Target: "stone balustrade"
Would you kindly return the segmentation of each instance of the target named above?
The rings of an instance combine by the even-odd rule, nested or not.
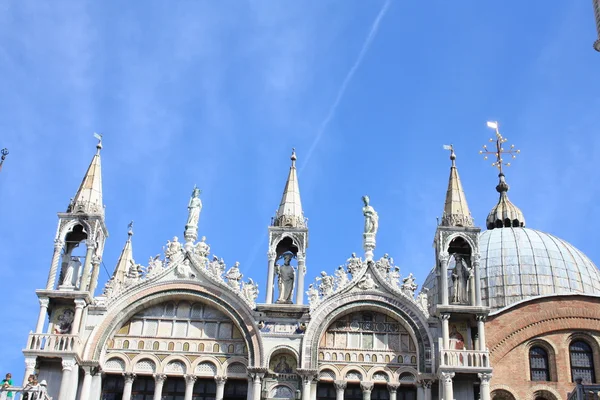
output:
[[[56,334],[48,334],[30,333],[25,351],[39,351],[53,353],[78,353],[81,346],[81,341],[78,335]]]
[[[466,368],[467,369],[490,369],[489,351],[471,350],[441,350],[440,367]]]

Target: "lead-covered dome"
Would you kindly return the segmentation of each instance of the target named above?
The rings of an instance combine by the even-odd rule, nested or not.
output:
[[[488,304],[493,311],[530,297],[566,293],[579,293],[600,295],[600,272],[591,260],[580,251],[567,242],[547,233],[525,228],[502,228],[485,231],[480,236],[480,273],[483,304]]]

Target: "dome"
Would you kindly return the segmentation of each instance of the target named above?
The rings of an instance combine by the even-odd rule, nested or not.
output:
[[[495,310],[500,309],[530,297],[563,293],[576,293],[600,295],[600,272],[590,259],[570,244],[550,234],[526,228],[517,227],[494,229],[483,232],[480,236],[480,273],[483,302]]]

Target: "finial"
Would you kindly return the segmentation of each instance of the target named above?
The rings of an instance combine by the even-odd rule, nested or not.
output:
[[[1,157],[0,158],[0,169],[1,171],[2,167],[4,161],[6,157],[9,153],[8,149],[6,148],[2,148],[4,149],[0,150]]]
[[[450,151],[450,159],[452,162],[452,167],[455,167],[455,163],[456,157],[453,147],[452,143],[451,145],[443,145],[443,148]]]
[[[94,133],[94,137],[99,140],[96,146],[97,150],[97,153],[98,155],[103,146],[102,145],[102,134]]]
[[[133,234],[133,219],[128,225],[128,235],[130,238]]]
[[[292,162],[292,166],[295,166],[295,163],[297,159],[295,151],[295,148],[292,148],[292,153],[290,158]]]
[[[503,166],[509,167],[511,164],[503,159],[503,155],[506,154],[512,156],[512,159],[516,158],[516,155],[520,153],[520,150],[516,149],[514,145],[511,145],[510,148],[506,149],[502,147],[503,143],[506,143],[508,139],[504,137],[500,134],[497,121],[488,121],[487,124],[488,127],[494,129],[496,133],[496,139],[490,138],[489,141],[491,142],[495,142],[496,146],[496,151],[489,150],[485,144],[483,147],[484,150],[480,150],[479,153],[484,155],[484,160],[487,160],[489,154],[493,154],[496,159],[492,164],[492,166],[498,168],[499,172],[499,176],[503,175]]]

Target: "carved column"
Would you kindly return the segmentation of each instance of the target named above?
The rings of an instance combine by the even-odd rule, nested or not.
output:
[[[254,381],[253,388],[253,400],[261,400],[262,380],[263,378],[265,374],[266,373],[256,372],[253,377]]]
[[[167,378],[167,375],[158,373],[159,374],[154,374],[153,376],[155,380],[155,389],[154,393],[153,400],[161,400],[162,398],[163,385]]]
[[[227,378],[226,376],[215,376],[216,386],[216,393],[215,400],[223,400],[224,394],[224,388]]]
[[[186,388],[185,393],[184,400],[192,400],[194,386],[197,379],[197,376],[187,374],[189,375],[184,375],[185,380],[186,384]]]
[[[453,372],[441,372],[440,375],[440,379],[442,383],[443,387],[443,399],[446,400],[455,400],[453,394],[453,378],[456,374]]]
[[[129,400],[131,399],[132,389],[133,383],[136,377],[135,373],[131,373],[127,372],[128,373],[123,373],[124,379],[124,386],[122,400]]]
[[[336,390],[336,400],[344,400],[344,393],[347,386],[347,382],[342,380],[337,380],[333,382]]]
[[[82,385],[80,396],[81,399],[88,399],[90,398],[92,382],[92,371],[93,367],[91,366],[83,366],[84,375],[84,379]]]
[[[442,305],[448,305],[449,301],[448,280],[448,276],[447,269],[449,258],[449,254],[446,252],[442,252],[439,254],[440,270],[440,275],[441,295],[442,299],[441,300]]]
[[[362,390],[363,396],[363,400],[371,400],[371,393],[374,386],[373,382],[368,382],[364,381],[359,383]]]
[[[74,335],[78,335],[80,330],[83,309],[86,304],[85,300],[81,299],[76,299],[74,300],[75,304],[75,310],[74,317],[72,325],[72,329],[71,334]]]
[[[302,378],[302,400],[312,400],[312,385],[313,381],[317,376],[317,370],[309,369],[298,369],[297,372]]]
[[[432,396],[431,389],[433,384],[433,380],[427,380],[422,380],[421,383],[423,388],[424,396],[424,400],[432,400]]]
[[[473,255],[473,260],[472,264],[474,271],[474,275],[475,283],[474,281],[476,302],[474,303],[478,306],[482,306],[481,289],[480,270],[479,265],[480,267],[480,260],[479,262],[480,256],[478,252]]]
[[[94,240],[88,239],[86,242],[86,254],[84,264],[83,272],[81,277],[80,286],[76,289],[83,291],[87,290],[87,282],[90,276],[93,254],[96,246]]]
[[[443,350],[448,350],[449,348],[449,324],[450,314],[441,314],[440,317],[442,324],[442,332],[443,346]]]
[[[247,396],[246,400],[253,400],[253,379],[250,375],[248,378],[247,395]]]
[[[55,285],[58,266],[60,259],[60,253],[64,245],[63,241],[57,238],[54,243],[54,251],[52,259],[51,266],[48,277],[47,283],[46,290],[53,290]]]
[[[102,371],[97,367],[93,369],[92,384],[90,400],[99,400],[101,399],[102,387]]]
[[[477,318],[478,333],[479,341],[479,350],[481,351],[485,351],[486,349],[485,325],[485,320],[486,320],[485,316],[479,316],[475,317]]]
[[[268,277],[266,291],[266,304],[273,304],[274,280],[274,269],[276,254],[274,251],[268,251]]]
[[[93,265],[90,282],[89,289],[90,294],[93,296],[96,288],[97,287],[99,271],[99,266],[101,262],[101,257],[97,255],[93,257],[92,264]]]
[[[468,284],[469,284],[469,303],[472,307],[477,305],[477,298],[475,288],[475,278],[474,273],[472,270],[469,274]]]
[[[64,358],[62,361],[62,373],[61,384],[59,393],[58,400],[69,400],[69,395],[71,391],[71,382],[72,370],[76,367],[76,363],[74,359],[70,358]]]
[[[490,389],[490,381],[492,377],[492,373],[478,373],[478,376],[480,380],[480,400],[491,400]]]
[[[303,304],[304,292],[304,281],[306,272],[305,259],[305,253],[298,253],[297,257],[298,263],[298,281],[296,297],[296,304],[301,305]]]
[[[30,375],[35,373],[35,368],[37,364],[36,357],[27,357],[26,356],[25,361],[26,368],[22,386],[26,386],[28,382],[28,378]]]
[[[387,386],[389,393],[389,399],[392,400],[396,400],[397,396],[397,391],[400,386],[400,384],[398,383],[388,383]]]
[[[36,326],[35,333],[42,333],[45,321],[46,316],[49,303],[49,298],[41,298],[39,299],[40,307],[40,312],[38,318],[38,320]]]

